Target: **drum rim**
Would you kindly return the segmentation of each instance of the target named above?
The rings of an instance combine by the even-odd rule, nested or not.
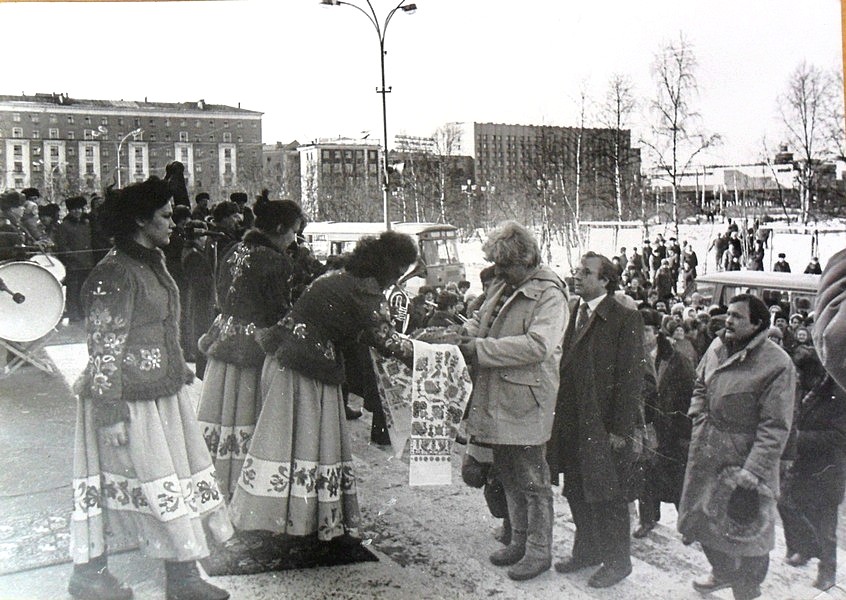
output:
[[[64,310],[64,306],[65,302],[62,283],[45,267],[32,261],[26,260],[11,260],[0,263],[0,277],[2,277],[2,270],[13,265],[24,265],[29,268],[35,268],[44,272],[49,276],[49,281],[53,282],[58,290],[58,294],[61,299],[61,306],[58,311],[58,316],[48,329],[40,335],[36,337],[24,336],[28,339],[21,339],[17,336],[18,340],[12,337],[2,337],[2,339],[8,341],[16,343],[29,343],[35,341],[44,337],[61,321]]]

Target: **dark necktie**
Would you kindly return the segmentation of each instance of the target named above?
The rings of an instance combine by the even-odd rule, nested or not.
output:
[[[578,311],[576,325],[576,329],[575,333],[577,335],[586,327],[589,320],[588,307],[587,303],[582,301],[580,304]]]

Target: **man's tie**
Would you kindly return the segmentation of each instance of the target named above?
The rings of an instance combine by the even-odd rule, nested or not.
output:
[[[578,335],[586,326],[589,320],[588,307],[587,303],[581,300],[579,307],[577,317],[575,334]]]

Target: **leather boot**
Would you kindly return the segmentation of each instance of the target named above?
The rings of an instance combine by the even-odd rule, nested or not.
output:
[[[108,571],[106,555],[102,555],[86,563],[74,565],[73,571],[68,586],[68,591],[73,597],[88,600],[129,600],[134,596],[131,588],[122,583]]]
[[[526,550],[526,531],[512,530],[512,538],[509,545],[491,554],[489,558],[491,563],[497,566],[510,566],[519,562],[525,554]]]
[[[514,580],[525,580],[533,578],[548,570],[551,566],[552,527],[553,511],[551,493],[547,495],[528,495],[527,500],[527,517],[528,525],[527,532],[526,551],[521,560],[508,570],[507,575]]]
[[[498,541],[504,545],[509,545],[511,541],[511,534],[512,536],[510,520],[507,516],[503,520],[501,528],[497,532],[494,537]]]
[[[177,562],[165,561],[166,583],[165,587],[166,595],[166,600],[228,600],[230,595],[227,591],[213,585],[202,579],[195,561]]]

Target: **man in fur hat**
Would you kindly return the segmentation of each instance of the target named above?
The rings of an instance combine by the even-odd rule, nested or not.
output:
[[[84,316],[79,296],[82,285],[94,265],[92,250],[91,229],[89,216],[84,212],[88,200],[83,196],[76,196],[64,200],[68,212],[55,232],[54,240],[58,256],[66,268],[65,284],[66,288],[66,315],[71,322],[84,320]]]
[[[757,491],[758,495],[772,498],[778,495],[780,458],[787,442],[793,416],[796,382],[795,370],[787,353],[769,339],[769,312],[761,299],[749,294],[740,294],[730,299],[724,329],[700,361],[688,416],[692,419],[693,425],[688,462],[679,509],[678,528],[687,543],[699,541],[712,568],[710,575],[692,583],[696,590],[704,594],[731,586],[735,600],[749,600],[761,595],[760,586],[768,570],[769,552],[774,546],[774,503],[761,503],[760,510],[768,511],[765,528],[746,539],[738,540],[715,524],[725,521],[724,515],[711,515],[712,496],[719,491],[721,478],[727,467],[734,467],[732,476],[737,487]]]

